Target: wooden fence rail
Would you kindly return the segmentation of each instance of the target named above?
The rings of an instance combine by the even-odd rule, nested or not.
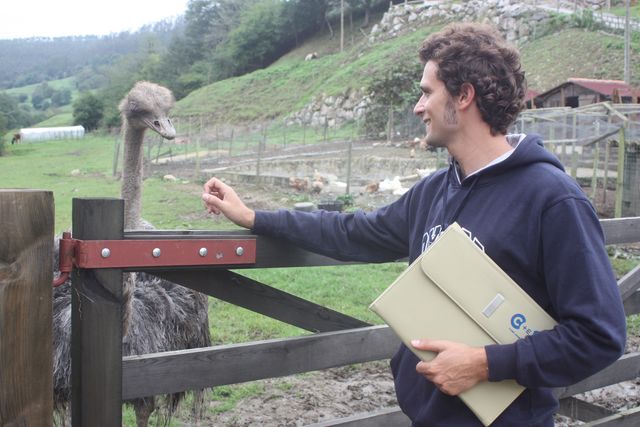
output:
[[[389,359],[396,349],[400,341],[386,325],[375,326],[247,278],[236,272],[244,268],[263,268],[346,264],[326,257],[317,255],[270,238],[256,237],[256,264],[242,267],[225,265],[204,268],[106,269],[101,270],[79,269],[73,272],[72,389],[72,426],[122,426],[121,400],[283,376],[374,360]],[[122,358],[122,271],[146,271],[179,284],[313,332],[305,336],[127,357]],[[127,240],[211,238],[234,238],[249,236],[248,232],[205,232],[183,231],[123,232],[123,201],[116,199],[73,199],[73,238],[88,240],[123,239]],[[605,409],[575,398],[576,394],[640,377],[640,352],[625,355],[608,368],[574,385],[555,390],[561,401],[560,413],[596,426],[613,426],[640,425],[640,408],[635,408],[614,414]],[[316,426],[403,426],[409,423],[396,407],[373,413],[324,422]],[[640,217],[601,221],[608,245],[640,242]],[[627,315],[640,313],[640,268],[636,268],[620,279],[619,286]],[[43,265],[48,268],[52,248],[48,246]],[[0,356],[4,354],[4,336],[0,336]],[[0,192],[0,208],[4,207],[5,195]],[[0,375],[4,375],[5,365],[1,357]],[[0,285],[4,286],[4,276],[0,275]]]
[[[207,268],[168,268],[143,270],[165,279],[310,331],[312,335],[162,353],[125,357],[117,367],[110,363],[110,374],[122,373],[121,391],[99,400],[112,402],[114,412],[119,400],[257,380],[388,358],[392,356],[400,341],[387,326],[374,326],[245,277],[222,266]],[[640,415],[634,412],[616,414],[572,397],[578,393],[636,378],[640,375],[640,352],[626,355],[605,370],[570,387],[555,390],[562,401],[560,412],[582,421],[609,420],[604,423],[638,422]],[[256,237],[256,264],[246,268],[294,267],[345,264],[333,259],[317,255],[270,238]],[[616,244],[640,242],[640,217],[601,221],[607,244]],[[138,240],[149,239],[222,238],[250,236],[248,232],[145,231],[123,233],[124,239]],[[343,420],[336,420],[318,425],[368,426],[373,425],[407,425],[407,420],[396,407],[372,414],[353,416]],[[619,285],[628,315],[639,312],[640,269],[636,268],[620,280]],[[94,215],[101,201],[85,201],[83,208]],[[77,404],[90,407],[85,393]],[[103,344],[93,343],[105,353],[110,353]],[[116,333],[108,334],[115,340]],[[94,369],[105,369],[96,365]]]

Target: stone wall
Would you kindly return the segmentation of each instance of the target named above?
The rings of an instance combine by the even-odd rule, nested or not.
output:
[[[308,125],[312,127],[322,127],[326,126],[330,128],[339,127],[346,123],[353,121],[357,121],[363,118],[367,107],[370,103],[370,96],[365,94],[365,88],[358,90],[348,89],[341,94],[333,96],[328,96],[324,93],[315,97],[310,104],[309,104],[300,111],[286,118],[285,123],[287,126],[296,125]]]
[[[551,12],[533,5],[514,0],[471,0],[466,2],[454,3],[446,1],[429,1],[400,4],[392,6],[379,23],[374,26],[370,34],[369,41],[373,43],[390,38],[409,31],[413,31],[420,23],[431,24],[441,22],[464,21],[486,22],[494,25],[504,34],[507,40],[513,43],[523,43],[530,40],[540,28],[545,28],[550,20]]]

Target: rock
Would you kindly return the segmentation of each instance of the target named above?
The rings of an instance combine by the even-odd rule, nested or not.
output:
[[[300,202],[294,204],[294,209],[299,211],[310,212],[314,210],[315,209],[315,205],[311,202]]]

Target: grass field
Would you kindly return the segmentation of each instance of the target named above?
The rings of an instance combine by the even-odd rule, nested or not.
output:
[[[114,137],[90,135],[81,140],[67,140],[20,144],[7,147],[5,156],[0,157],[0,187],[5,188],[21,188],[53,190],[56,208],[55,231],[59,233],[71,227],[71,200],[75,197],[118,197],[120,183],[112,177]],[[349,266],[253,270],[239,272],[254,279],[333,309],[372,323],[380,323],[379,319],[367,309],[368,304],[407,266],[403,263],[367,266],[361,265]],[[151,177],[144,181],[143,204],[143,216],[159,228],[170,229],[211,229],[211,221],[205,216],[200,199],[201,184],[191,182],[167,183],[156,177]],[[221,301],[211,298],[209,308],[212,341],[216,344],[227,344],[271,338],[302,335],[308,332]],[[224,400],[224,405],[215,410],[223,410],[244,394],[258,392],[252,384],[212,391],[211,399]],[[131,408],[124,408],[124,425],[135,425],[135,418]],[[222,228],[231,228],[233,225],[222,223]]]
[[[119,197],[120,182],[111,176],[115,137],[90,135],[80,140],[66,140],[35,143],[24,143],[6,148],[5,156],[0,157],[0,187],[5,188],[21,188],[53,190],[56,208],[55,229],[57,234],[71,227],[71,200],[75,197]],[[382,323],[366,306],[404,270],[406,263],[325,267],[244,270],[239,273],[290,293],[374,324]],[[161,229],[212,229],[212,222],[204,213],[200,200],[201,184],[192,182],[164,182],[158,177],[152,176],[144,181],[143,204],[143,216]],[[302,335],[308,332],[212,298],[209,305],[210,328],[214,344],[228,344],[272,338]],[[233,406],[242,396],[260,394],[260,385],[250,384],[227,386],[213,390],[208,399],[224,402],[214,410],[221,411]],[[638,259],[614,259],[613,264],[619,275],[623,274],[638,263]],[[123,414],[125,426],[136,425],[132,408],[125,408]],[[640,334],[640,319],[636,316],[630,319],[630,333]],[[231,223],[216,223],[216,228],[232,228]],[[179,420],[182,414],[171,425],[182,425]]]

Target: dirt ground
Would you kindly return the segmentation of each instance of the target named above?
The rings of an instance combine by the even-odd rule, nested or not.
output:
[[[265,380],[256,382],[260,391],[238,401],[233,408],[217,412],[216,408],[222,404],[217,401],[207,401],[204,419],[197,425],[206,426],[302,426],[393,407],[397,405],[391,376],[387,361],[379,361],[282,378]],[[249,206],[259,209],[293,208],[296,202],[310,201],[316,204],[324,200],[335,199],[338,193],[322,192],[316,193],[287,186],[275,188],[272,184],[256,183],[244,183],[231,178],[230,182]],[[640,399],[640,379],[593,391],[577,397],[613,410],[620,410],[635,407]],[[361,185],[352,191],[355,207],[370,210],[388,203],[399,197],[390,191],[367,192]],[[193,173],[193,164],[175,164],[152,166],[153,173],[162,175],[171,173],[177,176]],[[386,146],[383,156],[408,156],[409,151],[406,147]],[[640,352],[640,337],[632,335],[629,339],[627,352]],[[607,194],[607,203],[602,206],[600,214],[606,218],[612,211],[613,194]],[[572,426],[582,424],[559,416],[556,421],[557,426]],[[182,419],[183,425],[196,425],[196,423]],[[402,185],[410,186],[413,181],[407,180]],[[602,200],[603,195],[599,192],[597,198]],[[588,195],[591,190],[585,189]],[[268,171],[267,165],[263,170]]]

